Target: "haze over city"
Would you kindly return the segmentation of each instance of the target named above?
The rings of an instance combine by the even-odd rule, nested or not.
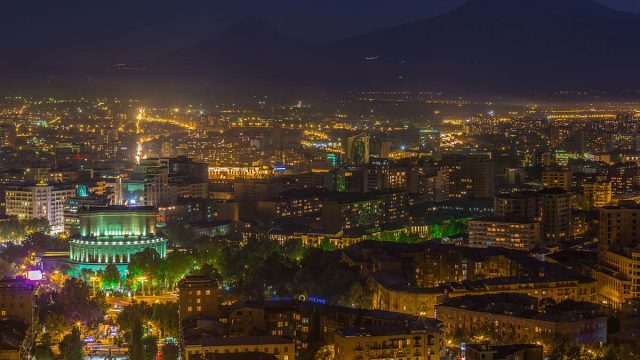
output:
[[[97,1],[8,1],[0,14],[0,360],[628,360],[640,357],[640,78],[640,3],[630,0],[379,0]]]

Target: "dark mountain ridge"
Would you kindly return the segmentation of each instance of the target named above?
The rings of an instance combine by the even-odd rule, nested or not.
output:
[[[248,18],[202,42],[158,56],[140,56],[131,51],[131,59],[146,70],[142,72],[114,71],[112,59],[106,56],[117,41],[107,39],[102,44],[92,44],[91,49],[101,49],[100,53],[85,51],[82,56],[70,55],[56,58],[56,67],[46,65],[47,58],[32,57],[31,68],[43,68],[61,78],[89,78],[96,84],[110,84],[116,87],[139,86],[153,87],[212,88],[312,89],[325,90],[396,89],[420,90],[431,89],[508,92],[560,89],[640,89],[640,72],[636,70],[640,57],[640,15],[613,10],[590,0],[472,0],[452,12],[437,17],[367,33],[330,43],[313,43],[284,33],[260,18]],[[21,64],[12,64],[5,71],[12,71]],[[122,47],[113,51],[123,53]]]

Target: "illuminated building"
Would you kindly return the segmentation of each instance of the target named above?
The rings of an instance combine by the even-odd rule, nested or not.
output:
[[[517,220],[512,218],[496,217],[491,218],[482,218],[470,221],[468,224],[469,240],[469,246],[478,247],[486,247],[495,246],[518,250],[528,251],[533,249],[541,244],[540,231],[540,223],[535,221],[525,220]]]
[[[491,294],[489,295],[467,296],[450,299],[440,305],[436,306],[436,317],[443,322],[446,337],[450,338],[461,331],[468,335],[478,331],[483,331],[501,342],[525,343],[545,340],[546,337],[562,336],[567,337],[569,341],[580,344],[607,343],[607,316],[595,313],[597,305],[585,302],[568,302],[546,307],[544,311],[538,308],[538,299],[526,295],[516,294]]]
[[[364,192],[379,191],[390,189],[390,165],[388,159],[376,158],[371,158],[369,164],[365,168],[363,172],[364,178],[364,183],[363,188]]]
[[[544,188],[560,188],[566,191],[569,191],[571,187],[572,175],[569,170],[559,169],[545,169],[542,173],[542,182]]]
[[[208,167],[208,176],[209,180],[226,179],[236,179],[241,178],[245,179],[260,178],[264,178],[273,175],[273,171],[270,167],[260,166],[235,167],[223,166]]]
[[[64,207],[64,231],[71,236],[78,235],[80,232],[80,220],[78,214],[83,208],[94,207],[107,207],[110,203],[110,199],[105,196],[94,195],[90,196],[86,194],[86,195],[69,198],[67,200]]]
[[[17,137],[16,130],[16,126],[13,124],[0,124],[0,148],[5,147],[12,147],[10,148],[16,147],[16,141]]]
[[[147,248],[154,249],[163,259],[166,255],[166,248],[167,240],[156,235],[156,224],[158,212],[152,207],[136,207],[112,206],[105,208],[99,208],[84,210],[78,213],[80,225],[80,234],[74,237],[69,241],[70,245],[69,260],[79,274],[81,269],[91,269],[95,271],[105,268],[109,264],[116,264],[122,272],[126,272],[127,266],[134,254],[141,252]]]
[[[177,157],[175,158],[143,159],[135,168],[130,177],[122,180],[120,204],[155,206],[175,205],[178,198],[208,198],[207,177],[207,164],[196,162],[186,157]]]
[[[598,296],[598,282],[594,278],[570,271],[564,266],[536,260],[524,252],[501,248],[480,248],[460,247],[434,240],[417,244],[404,244],[364,241],[346,248],[342,251],[342,259],[348,266],[360,269],[361,275],[367,276],[373,295],[373,308],[388,311],[399,312],[416,316],[431,316],[436,305],[443,303],[446,299],[460,296],[505,293],[524,294],[538,299],[551,298],[558,302],[566,300],[595,302]]]
[[[268,178],[266,179],[236,179],[233,183],[233,188],[234,200],[239,202],[241,213],[253,213],[257,210],[256,207],[258,201],[268,200],[280,194],[283,190],[287,189],[287,180],[283,178]]]
[[[136,206],[134,205],[157,206],[173,204],[177,201],[177,186],[169,184],[169,169],[165,166],[160,166],[155,160],[142,160],[140,165],[136,166],[130,177],[121,181],[121,196],[118,202],[119,204]]]
[[[583,194],[586,205],[588,209],[604,207],[610,203],[612,199],[612,186],[611,182],[589,182],[583,184]]]
[[[320,213],[322,208],[322,200],[327,192],[320,190],[289,190],[282,193],[276,198],[258,201],[257,208],[260,215],[270,219],[289,217],[302,217]]]
[[[461,154],[445,154],[442,159],[442,165],[451,170],[449,182],[450,186],[450,196],[457,197],[480,197],[489,198],[494,196],[495,192],[495,174],[494,163],[490,154],[471,154],[467,155]]]
[[[344,328],[337,331],[335,335],[335,360],[343,360],[360,359],[364,360],[383,359],[402,359],[407,358],[418,360],[438,360],[444,356],[444,342],[440,328],[442,323],[432,319],[426,319],[422,322],[400,326],[377,326]]]
[[[361,133],[355,135],[347,136],[345,141],[343,145],[346,146],[345,151],[345,159],[347,163],[352,165],[359,166],[369,163],[369,150],[370,140],[369,136],[365,133]]]
[[[219,302],[218,295],[218,285],[216,281],[206,276],[189,275],[180,280],[178,287],[178,296],[180,319],[183,321],[191,317],[196,317],[200,316],[211,319],[217,319]]]
[[[272,336],[239,336],[235,337],[212,337],[194,341],[185,341],[184,348],[185,360],[215,360],[217,355],[231,354],[234,353],[247,354],[247,358],[254,353],[274,354],[278,360],[295,360],[295,345],[293,341],[282,337]],[[244,357],[238,357],[239,360]]]
[[[561,166],[567,166],[570,159],[579,159],[583,157],[581,154],[563,151],[564,150],[556,150],[556,151],[544,153],[543,165],[548,166],[552,166],[556,165]]]
[[[21,321],[27,324],[31,324],[34,319],[35,312],[34,307],[34,303],[35,285],[21,278],[11,279],[6,278],[0,280],[0,320],[7,320],[11,319]]]
[[[52,233],[59,233],[64,231],[64,208],[66,201],[70,198],[75,197],[76,193],[75,189],[69,186],[53,186],[42,183],[32,186],[28,186],[8,187],[5,192],[6,215],[15,215],[20,219],[45,219],[49,221],[50,228]]]
[[[523,191],[497,195],[494,200],[494,215],[499,216],[527,219],[541,219],[541,197],[539,193],[528,191]]]
[[[599,209],[598,235],[599,255],[598,264],[591,267],[591,274],[601,281],[600,294],[604,301],[616,307],[620,307],[629,300],[640,296],[640,275],[637,271],[640,266],[640,253],[639,249],[640,241],[640,225],[638,221],[640,217],[640,206],[634,203],[621,202],[620,206],[607,206]]]
[[[559,189],[548,189],[540,192],[542,196],[542,217],[541,221],[543,237],[545,241],[554,244],[571,238],[571,212],[572,208],[571,201],[571,195],[566,191]]]
[[[543,360],[543,346],[535,344],[523,344],[501,345],[471,344],[465,344],[465,360],[538,360]]]
[[[365,328],[376,327],[376,330],[403,333],[406,327],[421,326],[430,330],[438,331],[438,322],[432,319],[421,319],[417,317],[404,314],[333,305],[329,305],[326,300],[313,297],[303,297],[297,299],[289,298],[276,298],[265,301],[249,301],[232,305],[226,314],[222,314],[220,320],[226,327],[226,334],[230,336],[246,336],[252,334],[279,336],[291,339],[295,342],[297,359],[303,353],[313,349],[319,344],[336,344],[341,331],[348,331],[353,328]]]
[[[377,227],[383,224],[402,220],[408,215],[408,194],[404,192],[383,192],[381,193],[369,193],[365,194],[357,193],[335,193],[332,197],[326,198],[322,205],[322,224],[324,229],[329,231],[340,230],[345,230],[357,228]]]
[[[495,199],[495,208],[494,215],[499,216],[517,218],[539,221],[541,225],[543,239],[550,244],[556,244],[571,237],[572,233],[571,228],[572,213],[571,196],[568,192],[559,188],[551,188],[536,192],[525,191],[498,195]]]

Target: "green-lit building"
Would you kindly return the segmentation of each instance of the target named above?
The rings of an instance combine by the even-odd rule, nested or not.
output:
[[[154,248],[162,258],[166,256],[166,239],[156,235],[157,210],[152,207],[138,207],[113,206],[104,208],[94,208],[82,211],[78,213],[80,233],[70,240],[70,249],[69,260],[77,273],[83,269],[100,270],[112,263],[117,265],[121,272],[125,271],[132,255],[142,251],[147,248]]]

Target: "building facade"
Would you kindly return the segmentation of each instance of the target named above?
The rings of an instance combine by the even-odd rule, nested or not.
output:
[[[78,272],[83,268],[91,269],[95,271],[103,269],[109,264],[115,264],[121,272],[125,272],[132,256],[149,248],[154,249],[161,258],[166,257],[166,250],[167,240],[158,236],[156,230],[157,210],[150,207],[138,207],[113,206],[109,207],[84,210],[78,213],[80,225],[80,234],[74,237],[69,241],[70,245],[69,261]]]
[[[468,225],[469,241],[469,246],[476,247],[487,247],[494,246],[517,250],[528,251],[533,249],[541,244],[540,223],[535,221],[520,220],[498,217],[482,218],[470,221]]]
[[[20,219],[45,219],[49,221],[50,229],[51,233],[59,233],[65,230],[64,211],[65,205],[68,199],[76,196],[76,190],[70,186],[53,186],[42,183],[34,186],[28,186],[10,187],[5,190],[5,194],[6,214],[16,216]]]
[[[360,359],[364,360],[383,359],[404,359],[408,358],[418,360],[439,360],[444,354],[444,346],[439,321],[430,321],[428,325],[420,326],[392,327],[393,326],[344,328],[337,331],[335,337],[335,360],[344,360]]]

